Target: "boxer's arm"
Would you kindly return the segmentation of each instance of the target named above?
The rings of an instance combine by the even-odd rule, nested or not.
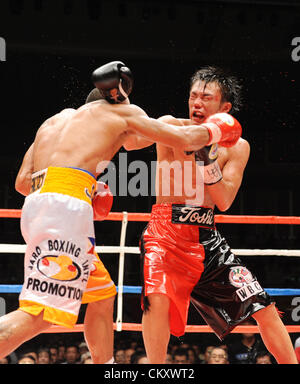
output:
[[[136,150],[144,148],[152,145],[155,142],[144,138],[144,137],[133,134],[135,135],[130,135],[126,141],[123,146],[126,150]],[[159,118],[157,119],[160,121],[176,125],[184,125],[180,123],[180,119],[177,119],[170,115],[166,115]]]
[[[29,148],[26,153],[24,157],[15,182],[15,189],[21,194],[25,196],[26,196],[30,193],[31,185],[31,177],[34,169],[33,166],[34,166],[33,161],[33,156],[34,142]]]
[[[144,114],[137,113],[125,117],[130,131],[144,137],[149,140],[171,147],[175,147],[192,151],[200,148],[207,144],[209,140],[209,133],[206,128],[198,125],[182,126],[178,123],[174,125],[175,119],[172,124],[166,123],[160,119],[153,119]]]
[[[123,147],[128,151],[142,149],[152,145],[154,142],[150,140],[144,138],[140,136],[133,134],[127,138],[125,144],[124,142]]]
[[[243,139],[239,139],[235,146],[229,149],[229,157],[227,161],[222,169],[222,180],[221,180],[215,184],[205,186],[207,189],[211,198],[220,211],[225,211],[229,209],[235,198],[240,187],[242,180],[244,171],[249,158],[250,152],[250,146],[248,142]]]

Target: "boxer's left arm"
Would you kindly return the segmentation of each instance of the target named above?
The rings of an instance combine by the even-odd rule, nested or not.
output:
[[[166,123],[164,119],[155,119],[148,117],[146,113],[136,106],[130,105],[131,109],[130,113],[124,117],[127,122],[129,131],[127,133],[135,133],[147,139],[170,147],[174,147],[189,150],[195,150],[204,146],[209,140],[209,134],[207,128],[197,125],[184,126],[179,122],[175,123],[175,120],[180,120],[173,118],[174,120],[172,124]]]
[[[34,168],[33,158],[34,142],[29,148],[25,154],[23,159],[22,164],[18,172],[15,183],[15,189],[21,194],[25,196],[26,196],[30,193],[31,185],[31,178]]]
[[[123,145],[126,150],[136,150],[144,148],[152,145],[154,142],[137,135],[133,134],[134,135],[129,135],[129,136],[124,145]],[[182,121],[183,119],[174,118],[173,116],[169,115],[165,115],[160,117],[156,120],[169,124],[172,124],[182,126],[185,124]]]
[[[222,179],[218,182],[214,184],[206,186],[208,192],[213,201],[220,211],[225,211],[229,209],[235,198],[242,182],[243,174],[249,158],[250,152],[250,146],[248,142],[244,139],[240,138],[236,144],[232,147],[228,149],[228,158],[221,170],[222,172]]]

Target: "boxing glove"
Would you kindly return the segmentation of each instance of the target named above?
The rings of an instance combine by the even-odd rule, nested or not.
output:
[[[209,134],[209,141],[207,144],[208,146],[215,143],[219,143],[220,146],[229,147],[235,145],[238,140],[241,136],[242,130],[240,123],[232,116],[226,113],[218,113],[208,117],[201,126],[207,127]]]
[[[204,167],[204,184],[209,185],[215,184],[222,179],[222,173],[220,169],[219,165],[217,161],[218,155],[218,144],[214,144],[212,145],[203,147],[203,148],[195,152],[195,161],[199,161],[203,162],[203,165],[197,164]]]
[[[124,62],[118,61],[113,61],[102,66],[96,69],[92,74],[92,81],[101,94],[109,103],[113,104],[117,104],[123,102],[130,94],[132,90],[133,84],[133,77],[131,72],[129,68],[125,66]]]
[[[113,201],[113,194],[112,194],[108,185],[98,180],[97,185],[97,189],[92,200],[92,204],[94,213],[94,220],[103,221],[108,215],[112,207]]]

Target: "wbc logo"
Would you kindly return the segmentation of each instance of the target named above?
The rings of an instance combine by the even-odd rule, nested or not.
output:
[[[239,288],[245,285],[250,283],[253,279],[253,277],[250,271],[246,268],[241,266],[239,266],[231,268],[229,275],[229,279],[232,285]]]

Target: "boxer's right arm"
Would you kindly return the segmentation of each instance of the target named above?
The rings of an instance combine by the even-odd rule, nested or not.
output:
[[[29,148],[26,153],[24,157],[15,182],[15,189],[21,194],[25,196],[26,196],[30,193],[31,185],[31,177],[34,170],[33,156],[34,144],[34,142]]]

